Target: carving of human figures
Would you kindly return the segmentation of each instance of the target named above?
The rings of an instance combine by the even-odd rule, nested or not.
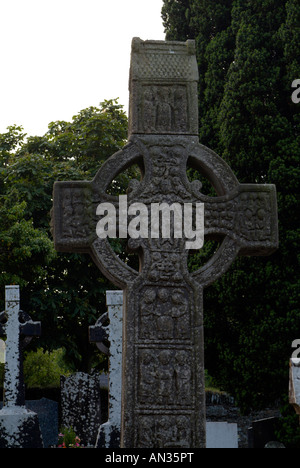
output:
[[[175,90],[174,95],[174,109],[175,125],[176,131],[180,132],[181,131],[187,131],[188,112],[187,105],[187,100],[186,91],[183,87],[179,87]]]
[[[178,443],[177,446],[178,446],[183,449],[184,448],[189,448],[190,446],[190,422],[187,418],[183,417],[179,417],[176,419],[176,423],[175,425],[177,434],[176,435]]]
[[[189,338],[190,329],[189,328],[189,322],[188,305],[185,297],[179,292],[172,293],[172,301],[173,305],[172,310],[172,316],[174,320],[175,324],[175,337],[178,338],[185,339]]]
[[[156,115],[156,130],[164,132],[165,131],[171,131],[172,127],[172,109],[169,100],[169,88],[162,88],[158,92],[157,112]]]
[[[154,397],[155,393],[155,365],[153,357],[150,351],[147,350],[142,353],[141,357],[140,370],[139,389],[138,389],[140,404],[146,404],[151,402]]]
[[[172,434],[172,426],[170,426],[170,422],[168,421],[163,417],[162,417],[157,421],[156,428],[156,432],[157,448],[165,448],[165,440],[169,440],[171,438]]]
[[[62,206],[64,223],[63,224],[63,237],[72,237],[73,233],[72,232],[72,217],[73,213],[72,202],[72,196],[70,188],[65,190],[65,195],[64,197]]]
[[[156,330],[154,326],[154,312],[155,314],[154,305],[156,298],[156,291],[151,289],[147,289],[144,294],[144,296],[141,305],[141,311],[140,315],[141,319],[141,336],[146,339],[150,339],[154,337],[156,333]]]
[[[160,404],[170,404],[172,401],[173,392],[173,388],[174,368],[171,362],[170,355],[169,351],[165,350],[160,353],[158,357],[159,365],[156,374],[157,384],[158,388],[157,397],[157,402]]]
[[[176,378],[175,376],[177,395],[178,403],[182,402],[183,403],[189,402],[191,397],[191,380],[192,374],[190,361],[186,352],[182,350],[176,353],[175,360],[175,372]]]
[[[139,432],[139,447],[142,448],[157,447],[157,444],[155,436],[155,431],[151,426],[149,422],[149,418],[143,418],[143,416],[140,420],[139,427],[140,427]]]
[[[158,294],[159,303],[157,309],[157,321],[156,319],[157,327],[157,338],[164,340],[169,340],[173,338],[173,331],[174,327],[173,320],[171,314],[170,305],[168,304],[169,298],[169,293],[167,289],[159,289]]]
[[[144,130],[146,133],[149,132],[153,132],[155,129],[155,122],[156,116],[154,102],[154,92],[152,87],[147,87],[144,93],[144,104],[143,102],[144,110],[143,114],[144,118]]]
[[[74,228],[78,237],[85,237],[87,232],[88,232],[88,228],[85,215],[85,205],[83,197],[81,192],[78,192],[74,191],[73,198],[73,216],[72,225]]]

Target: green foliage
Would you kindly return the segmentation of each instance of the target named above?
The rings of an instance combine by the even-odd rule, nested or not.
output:
[[[276,431],[277,440],[279,440],[284,444],[286,448],[300,448],[300,434],[299,415],[296,414],[294,408],[288,403],[287,398],[281,409],[282,416],[279,421],[277,426]]]
[[[31,351],[27,353],[24,362],[24,378],[27,388],[35,388],[60,387],[60,375],[70,375],[71,371],[66,365],[64,361],[64,350],[60,349],[54,351],[50,353],[44,351],[41,347],[35,351]]]
[[[66,349],[65,359],[73,369],[88,372],[93,365],[101,369],[107,366],[106,360],[102,358],[95,345],[88,343],[88,326],[94,324],[101,314],[106,311],[105,298],[105,290],[114,288],[101,274],[88,255],[70,254],[59,254],[54,250],[52,236],[50,230],[50,211],[52,207],[53,184],[57,180],[88,180],[93,178],[104,160],[122,148],[127,138],[127,119],[122,107],[115,101],[111,100],[81,111],[69,122],[58,121],[50,123],[48,132],[42,137],[29,137],[26,141],[21,127],[9,127],[8,132],[0,136],[0,310],[4,309],[4,285],[9,284],[19,284],[21,288],[21,307],[29,313],[34,320],[41,320],[43,333],[39,343],[45,350],[51,351],[60,348]],[[125,192],[130,177],[136,177],[136,171],[132,169],[112,183],[113,191]],[[38,341],[34,340],[30,346],[34,347]]]
[[[80,440],[79,438],[72,427],[63,427],[59,435],[58,440],[58,448],[81,448],[80,445]]]
[[[300,16],[299,1],[253,0],[165,0],[162,14],[168,39],[180,40],[195,39],[200,76],[199,93],[200,141],[220,154],[229,164],[241,183],[276,183],[278,195],[280,250],[270,258],[239,258],[229,272],[205,292],[205,309],[206,365],[210,374],[218,386],[233,395],[243,410],[258,409],[281,399],[288,391],[288,363],[291,353],[291,344],[300,330],[299,230],[300,194],[300,105],[293,105],[291,85],[293,80],[300,77]],[[196,269],[203,260],[202,254],[191,258],[190,269]]]

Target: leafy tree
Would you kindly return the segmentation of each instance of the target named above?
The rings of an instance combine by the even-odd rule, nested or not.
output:
[[[206,363],[209,373],[221,388],[230,392],[245,411],[271,404],[287,393],[288,379],[288,361],[291,354],[291,345],[300,329],[299,297],[300,293],[298,242],[299,236],[299,187],[300,137],[299,130],[300,106],[293,104],[291,84],[300,74],[300,13],[298,0],[279,2],[272,0],[215,0],[164,1],[163,16],[167,38],[177,40],[195,39],[200,76],[199,95],[200,141],[218,152],[231,166],[240,182],[276,184],[278,193],[280,248],[271,258],[239,258],[227,274],[205,292],[205,308]],[[194,256],[192,268],[196,268]]]
[[[127,119],[122,107],[115,101],[105,101],[98,106],[82,110],[69,122],[58,121],[50,123],[48,132],[43,137],[29,137],[26,141],[21,127],[9,127],[8,132],[0,136],[0,219],[1,223],[0,238],[0,311],[4,308],[4,284],[21,284],[21,307],[29,313],[33,319],[42,321],[42,337],[39,341],[39,346],[50,351],[59,348],[65,348],[66,361],[76,370],[89,371],[91,367],[102,363],[94,345],[88,343],[88,327],[93,324],[106,309],[105,302],[105,291],[109,288],[113,288],[101,274],[88,255],[70,254],[62,254],[54,251],[50,227],[50,211],[52,207],[52,197],[53,185],[56,180],[84,180],[92,179],[104,160],[122,147],[127,140]],[[114,183],[121,192],[128,183],[128,176],[124,176]]]
[[[60,387],[60,376],[63,375],[68,376],[71,372],[66,366],[63,359],[63,349],[57,349],[50,353],[44,352],[42,348],[38,348],[37,351],[31,351],[26,354],[26,358],[24,360],[24,380],[27,388],[33,388]]]

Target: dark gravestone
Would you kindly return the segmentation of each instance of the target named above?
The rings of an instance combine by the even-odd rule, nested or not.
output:
[[[276,427],[278,423],[278,418],[269,418],[260,420],[256,421],[253,421],[252,426],[249,430],[249,448],[265,448],[266,445],[271,442],[276,441]]]
[[[99,428],[101,421],[101,405],[100,382],[100,375],[96,372],[91,375],[85,373],[79,372],[69,377],[61,376],[61,399],[62,427],[73,428],[76,434],[81,439],[81,445],[88,446],[95,446]]]
[[[130,80],[129,144],[103,164],[93,181],[56,183],[54,187],[54,205],[52,221],[55,246],[58,251],[89,253],[105,276],[124,291],[123,328],[123,382],[121,448],[205,448],[204,340],[203,335],[203,290],[226,272],[238,255],[268,255],[278,248],[278,235],[276,190],[273,185],[240,184],[227,164],[211,150],[198,143],[198,72],[194,40],[183,43],[145,41],[133,39]],[[147,209],[149,214],[153,207],[164,203],[175,211],[169,237],[164,234],[160,221],[147,226],[149,235],[129,240],[128,247],[139,254],[140,272],[131,269],[116,256],[106,238],[97,238],[96,228],[101,211],[98,206],[105,203],[113,204],[120,220],[118,237],[127,237],[127,223],[124,219],[124,201],[108,194],[108,188],[115,177],[133,164],[139,164],[143,176],[142,181],[132,181],[128,190],[128,205]],[[191,220],[198,206],[204,206],[204,239],[217,239],[221,244],[208,263],[191,274],[187,267],[189,248],[201,248],[187,244],[190,235],[178,236],[178,226],[175,222],[176,207],[192,206]],[[187,167],[195,168],[213,185],[217,196],[209,197],[201,192],[202,183],[198,181],[188,182]]]
[[[58,441],[58,435],[59,431],[58,422],[58,402],[50,400],[46,398],[43,398],[39,400],[26,400],[25,404],[27,409],[37,414],[44,444],[44,448],[48,448],[52,446],[56,446]]]
[[[28,315],[28,314],[20,310],[20,297],[19,286],[6,286],[5,291],[5,311],[0,314],[0,337],[6,336],[6,354],[4,388],[4,406],[0,412],[0,448],[43,448],[43,443],[37,414],[28,410],[25,406],[25,388],[23,374],[23,348],[29,343],[33,336],[39,336],[41,332],[41,326],[40,322],[33,322]]]

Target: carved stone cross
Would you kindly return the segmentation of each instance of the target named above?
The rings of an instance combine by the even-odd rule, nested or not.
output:
[[[100,426],[96,444],[96,448],[120,448],[121,406],[122,372],[122,328],[123,316],[122,312],[123,304],[123,291],[106,291],[106,300],[108,312],[102,315],[97,321],[95,326],[89,327],[89,336],[90,342],[95,342],[100,350],[106,354],[109,354],[109,402],[108,421]],[[109,350],[103,341],[109,341],[110,345]],[[109,325],[106,324],[109,319]]]
[[[33,336],[40,336],[41,332],[41,326],[40,322],[33,322],[30,318],[28,314],[20,310],[20,297],[19,286],[6,286],[5,291],[5,311],[0,314],[0,337],[6,337],[6,354],[4,388],[5,389],[4,398],[4,406],[0,413],[0,448],[42,448],[43,444],[40,431],[37,414],[26,409],[25,404],[25,390],[23,374],[23,349],[31,340]]]
[[[129,142],[124,149],[111,157],[100,169],[92,182],[56,182],[54,189],[53,231],[56,250],[89,253],[105,276],[124,290],[123,331],[123,382],[121,448],[205,448],[205,399],[204,376],[203,303],[203,289],[223,275],[238,255],[268,255],[278,248],[276,188],[272,185],[241,185],[227,164],[211,150],[198,143],[198,98],[197,93],[198,73],[194,40],[184,43],[133,40],[131,47]],[[140,255],[140,272],[130,268],[115,255],[107,239],[96,238],[97,205],[109,202],[119,209],[119,200],[107,194],[108,188],[117,175],[133,164],[139,164],[143,177],[141,182],[132,181],[128,190],[128,204],[142,204],[148,208],[156,204],[189,205],[204,204],[205,239],[214,238],[220,240],[220,246],[209,262],[197,271],[190,273],[187,266],[188,252],[185,237],[180,238],[175,235],[174,219],[169,239],[158,230],[159,236],[129,239],[128,246]],[[188,182],[187,167],[195,168],[210,181],[217,193],[217,197],[208,197],[201,192],[200,181]]]
[[[0,314],[0,337],[6,337],[6,352],[5,375],[5,407],[20,406],[25,406],[25,395],[23,373],[23,349],[31,340],[33,336],[40,336],[41,332],[41,323],[32,321],[28,314],[19,309],[20,299],[18,286],[6,286],[6,310]]]

